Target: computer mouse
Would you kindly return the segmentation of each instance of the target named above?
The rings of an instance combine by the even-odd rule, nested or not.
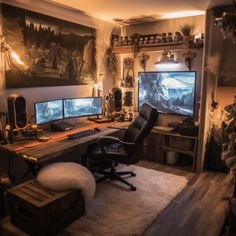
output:
[[[101,132],[101,129],[97,127],[93,129],[96,131]]]

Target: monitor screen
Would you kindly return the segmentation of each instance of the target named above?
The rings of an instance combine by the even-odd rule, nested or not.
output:
[[[179,72],[139,72],[139,92],[138,96],[139,100],[139,107],[145,102],[149,103],[155,107],[156,107],[159,112],[164,113],[192,116],[194,113],[195,84],[196,72],[182,71],[183,72],[177,71]]]
[[[68,118],[79,117],[97,115],[101,115],[102,113],[102,97],[92,97],[88,98],[76,98],[64,99],[64,118]]]
[[[63,104],[62,100],[52,100],[54,101],[49,101],[39,102],[35,103],[35,116],[36,124],[42,124],[57,120],[63,119]]]

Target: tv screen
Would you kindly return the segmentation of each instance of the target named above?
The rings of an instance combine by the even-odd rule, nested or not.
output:
[[[192,116],[194,112],[195,85],[196,72],[183,71],[183,72],[177,71],[179,72],[139,72],[139,92],[138,96],[139,100],[139,107],[145,102],[149,103],[155,107],[156,107],[159,112],[164,113],[184,115],[188,116]]]
[[[63,119],[63,104],[62,100],[55,100],[51,101],[39,102],[35,103],[35,116],[36,124],[42,124],[57,120],[62,119]]]
[[[64,99],[64,118],[68,118],[79,117],[97,115],[101,115],[102,113],[102,97],[92,97],[88,98],[76,98]]]

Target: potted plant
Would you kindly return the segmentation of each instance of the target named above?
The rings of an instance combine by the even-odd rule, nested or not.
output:
[[[193,32],[194,26],[189,24],[183,24],[185,25],[180,25],[180,32],[182,33],[183,37],[183,43],[188,47],[190,42],[193,42],[194,38],[194,35],[192,34]]]

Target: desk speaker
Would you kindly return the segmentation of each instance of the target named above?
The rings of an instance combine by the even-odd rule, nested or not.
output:
[[[15,95],[10,95],[7,100],[8,108],[8,115],[9,123],[11,127],[11,129],[23,129],[26,127],[27,123],[26,104],[24,97],[14,94]]]
[[[122,109],[122,92],[120,88],[113,88],[112,90],[114,102],[113,107],[114,105],[114,111],[116,112],[120,112]]]

